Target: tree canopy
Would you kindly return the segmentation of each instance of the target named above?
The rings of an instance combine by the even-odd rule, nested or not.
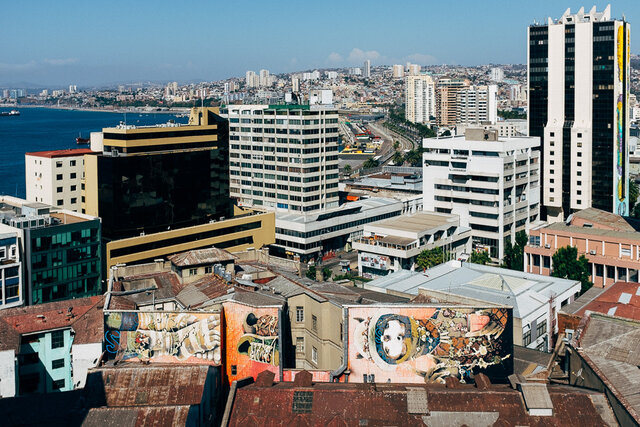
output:
[[[558,249],[552,257],[552,276],[574,280],[578,280],[582,283],[581,290],[582,294],[594,285],[589,280],[589,271],[588,260],[583,254],[578,258],[577,247],[566,246]]]
[[[378,166],[378,161],[372,158],[370,158],[366,160],[363,165],[363,168],[366,169],[374,168]]]
[[[424,270],[440,264],[444,262],[447,254],[443,253],[442,247],[438,247],[428,250],[423,250],[416,258],[416,263],[419,268]]]
[[[514,243],[505,245],[505,252],[502,265],[503,268],[511,269],[520,271],[524,271],[524,247],[526,246],[528,239],[525,231],[518,231],[516,234]]]
[[[484,265],[491,261],[491,259],[487,251],[473,251],[469,259],[469,262],[477,264],[481,264]]]

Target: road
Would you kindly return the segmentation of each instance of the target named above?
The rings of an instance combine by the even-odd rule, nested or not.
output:
[[[377,122],[373,123],[368,124],[376,134],[378,134],[382,137],[389,140],[393,143],[393,141],[398,141],[400,144],[400,151],[408,150],[412,150],[414,147],[414,143],[405,137],[394,132],[382,126],[381,122]]]

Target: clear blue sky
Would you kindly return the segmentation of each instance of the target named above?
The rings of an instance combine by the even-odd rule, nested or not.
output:
[[[526,27],[536,19],[540,21],[549,16],[557,18],[569,7],[575,12],[583,5],[588,11],[594,3],[552,0],[455,0],[379,1],[289,0],[255,1],[251,0],[219,1],[111,0],[105,1],[77,0],[4,0],[0,8],[0,84],[27,82],[51,86],[75,83],[81,86],[147,80],[209,81],[244,75],[245,70],[267,68],[273,73],[360,64],[366,58],[370,58],[373,65],[398,63],[410,61],[422,64],[451,64],[526,63]],[[625,16],[632,26],[632,53],[640,53],[640,0],[611,0],[613,17]],[[609,2],[596,1],[599,11]]]

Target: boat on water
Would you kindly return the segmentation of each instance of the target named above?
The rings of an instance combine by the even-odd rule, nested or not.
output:
[[[90,143],[90,138],[83,138],[81,134],[81,132],[78,137],[76,139],[76,143],[79,145],[85,145]]]
[[[20,111],[18,110],[12,110],[8,112],[5,111],[1,112],[0,111],[0,116],[18,116],[20,115]]]

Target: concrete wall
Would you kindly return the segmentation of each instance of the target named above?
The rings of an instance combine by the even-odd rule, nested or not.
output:
[[[72,356],[72,365],[73,387],[76,388],[83,388],[85,385],[88,369],[96,367],[102,353],[102,342],[97,343],[83,344],[72,345],[71,358]]]
[[[0,351],[0,397],[4,398],[7,397],[12,397],[16,396],[16,382],[17,376],[15,359],[16,357],[15,350],[11,349],[11,350]]]

